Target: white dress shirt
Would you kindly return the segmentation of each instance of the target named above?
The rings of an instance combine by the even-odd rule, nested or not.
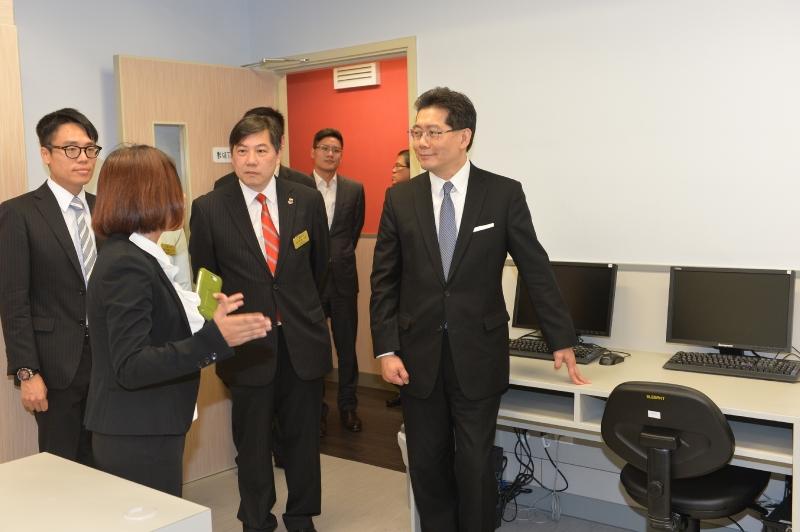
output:
[[[468,159],[463,166],[457,171],[449,181],[453,184],[450,196],[454,206],[455,216],[456,230],[460,230],[460,224],[464,208],[470,170],[470,162]],[[436,230],[437,236],[439,231],[439,221],[441,206],[443,199],[443,187],[446,181],[429,171],[431,185],[431,189]]]
[[[275,177],[274,175],[263,191],[257,192],[246,185],[240,180],[239,182],[254,232],[259,244],[262,253],[266,261],[267,258],[261,220],[262,205],[257,198],[258,194],[263,193],[266,198],[270,216],[277,232],[280,236],[279,215]]]
[[[316,171],[313,171],[313,176],[315,180],[317,189],[322,195],[326,210],[328,224],[328,228],[330,229],[334,215],[337,189],[337,176],[335,173],[330,181],[327,181],[316,173]]]
[[[57,201],[69,233],[72,239],[75,250],[80,264],[83,262],[83,252],[81,247],[77,224],[77,214],[75,210],[70,208],[70,203],[75,196],[53,180],[52,178],[47,178],[47,184],[54,195]],[[85,192],[82,188],[80,192],[77,196],[84,205],[84,214],[87,225],[91,230],[92,224],[91,215],[87,201]],[[90,230],[89,235],[94,245],[97,250],[94,232]]]

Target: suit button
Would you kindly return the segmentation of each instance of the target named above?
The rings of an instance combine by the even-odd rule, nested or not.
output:
[[[86,323],[85,324],[85,320],[81,320],[80,319],[79,324],[81,327],[85,327]]]
[[[444,296],[447,297],[451,296],[450,295],[449,291],[447,290],[444,291]]]
[[[217,360],[217,355],[216,353],[212,353],[210,358],[212,362]]]
[[[86,290],[84,289],[80,289],[79,291],[79,295],[84,295],[86,294]]]
[[[279,288],[278,284],[273,284],[272,288],[273,288],[274,291],[278,291],[279,289]]]

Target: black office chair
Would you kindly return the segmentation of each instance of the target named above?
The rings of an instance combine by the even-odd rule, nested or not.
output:
[[[770,476],[768,472],[728,465],[735,447],[734,436],[726,419],[718,407],[704,394],[688,387],[664,383],[626,382],[616,387],[608,398],[601,426],[602,437],[608,447],[627,462],[620,474],[621,481],[628,494],[638,503],[647,508],[649,530],[700,531],[700,520],[732,516],[755,504],[756,499],[766,486]]]

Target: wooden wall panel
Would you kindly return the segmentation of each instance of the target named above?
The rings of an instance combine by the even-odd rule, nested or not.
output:
[[[3,152],[0,158],[0,202],[26,192],[27,186],[19,61],[17,31],[13,21],[13,2],[9,0],[0,0],[0,117],[0,146]],[[37,452],[37,431],[33,416],[24,411],[20,403],[18,390],[14,388],[11,378],[5,377],[7,368],[4,342],[0,332],[0,463],[32,454]]]
[[[277,80],[275,74],[236,67],[197,64],[117,55],[115,59],[120,115],[120,137],[124,142],[154,144],[154,123],[181,124],[185,126],[187,174],[184,178],[189,185],[186,194],[189,201],[211,190],[214,180],[231,171],[230,164],[212,163],[212,147],[227,146],[230,130],[246,110],[258,106],[271,106],[275,104]],[[230,401],[225,387],[216,376],[212,367],[203,371],[198,403],[199,417],[187,436],[184,475],[186,482],[234,467],[235,450],[232,442],[230,420]]]

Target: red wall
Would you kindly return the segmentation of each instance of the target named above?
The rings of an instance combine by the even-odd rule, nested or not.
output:
[[[366,216],[363,233],[376,233],[382,208],[385,190],[391,185],[391,171],[398,151],[408,148],[408,119],[406,58],[380,60],[380,86],[341,90],[333,90],[333,70],[329,69],[287,75],[288,117],[288,133],[290,141],[290,167],[311,175],[313,167],[310,153],[314,134],[322,128],[332,127],[341,131],[344,138],[344,153],[338,173],[365,184]]]

